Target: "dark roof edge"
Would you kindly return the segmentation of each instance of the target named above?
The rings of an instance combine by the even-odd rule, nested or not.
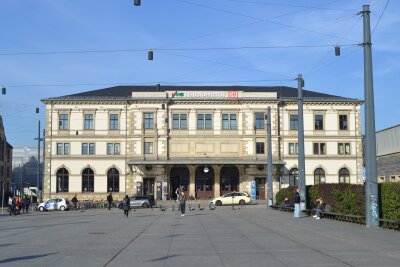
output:
[[[375,132],[378,133],[392,129],[400,126],[400,124],[399,124],[386,128],[382,129],[378,131]]]

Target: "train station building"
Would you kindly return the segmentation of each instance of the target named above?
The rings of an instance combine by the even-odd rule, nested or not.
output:
[[[41,100],[46,106],[46,124],[44,186],[44,197],[71,197],[77,193],[79,199],[105,199],[109,191],[119,200],[126,194],[131,195],[135,194],[154,195],[156,199],[170,199],[178,186],[183,187],[187,195],[202,199],[207,199],[233,191],[244,191],[250,193],[251,186],[256,185],[256,198],[265,199],[267,190],[267,108],[271,106],[273,183],[274,194],[282,187],[298,184],[297,156],[298,128],[297,88],[281,86],[272,87],[252,86],[158,86],[119,86]],[[360,108],[362,101],[354,99],[304,90],[305,173],[307,185],[322,183],[362,183],[361,173],[362,163],[362,144]]]

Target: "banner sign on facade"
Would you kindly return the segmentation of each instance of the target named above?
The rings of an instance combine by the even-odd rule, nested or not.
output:
[[[251,181],[250,184],[251,191],[250,194],[251,194],[250,196],[252,200],[255,200],[256,198],[256,183],[255,181]]]

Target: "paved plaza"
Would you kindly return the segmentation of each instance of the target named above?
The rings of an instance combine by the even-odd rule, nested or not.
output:
[[[215,210],[189,211],[185,217],[181,217],[177,211],[140,210],[131,213],[128,219],[124,217],[121,210],[99,210],[35,213],[13,217],[0,216],[0,266],[184,266],[364,266],[400,266],[400,232],[381,229],[368,229],[364,226],[329,220],[315,220],[310,217],[294,219],[290,213],[271,210],[261,206],[247,206],[233,211],[231,207],[219,207]]]

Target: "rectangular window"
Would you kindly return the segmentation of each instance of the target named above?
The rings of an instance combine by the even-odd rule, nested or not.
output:
[[[173,114],[173,129],[179,129],[179,114]]]
[[[108,155],[112,155],[113,153],[113,143],[107,143],[107,153]]]
[[[120,153],[120,144],[118,143],[107,143],[107,154],[110,155],[119,155]]]
[[[180,129],[187,129],[187,114],[180,114]]]
[[[153,143],[151,142],[145,142],[144,145],[144,154],[153,154]]]
[[[212,115],[210,114],[205,114],[205,129],[212,129]]]
[[[342,130],[348,130],[348,116],[346,115],[339,115],[339,129]]]
[[[314,143],[313,146],[313,151],[315,155],[322,155],[326,154],[326,143]]]
[[[118,118],[118,114],[110,114],[109,121],[110,119],[109,124],[109,129],[112,130],[118,130],[119,122],[118,124],[119,119]]]
[[[298,115],[296,114],[291,114],[290,117],[290,130],[298,130]]]
[[[82,153],[83,155],[87,155],[88,153],[88,143],[82,143]]]
[[[70,144],[68,143],[64,143],[64,155],[69,155],[70,153]]]
[[[86,155],[91,154],[95,154],[95,144],[93,143],[82,143],[82,154]]]
[[[91,155],[95,154],[95,144],[93,143],[89,143],[89,154],[93,154]]]
[[[222,129],[227,130],[236,130],[237,125],[236,120],[236,114],[222,114]]]
[[[315,115],[315,130],[322,130],[324,129],[323,120],[323,115]]]
[[[173,129],[187,129],[187,115],[185,114],[173,114]]]
[[[144,113],[145,123],[145,129],[153,129],[154,127],[154,113]]]
[[[341,155],[350,155],[350,143],[338,143],[338,154]]]
[[[264,117],[264,113],[255,113],[255,128],[258,129],[264,129],[264,123],[265,125]]]
[[[60,114],[59,117],[59,130],[67,130],[68,128],[69,123],[68,122],[68,114]]]
[[[62,155],[63,154],[62,147],[63,149],[63,144],[61,143],[57,143],[57,155]]]
[[[120,144],[119,143],[115,143],[114,146],[114,153],[115,155],[119,155],[120,153]]]
[[[265,146],[264,142],[256,142],[256,154],[265,154]]]
[[[197,114],[197,129],[212,129],[212,114]]]
[[[289,154],[292,155],[297,155],[298,153],[298,143],[289,143]]]
[[[94,128],[93,114],[85,114],[84,117],[84,129],[87,130],[93,130]]]

